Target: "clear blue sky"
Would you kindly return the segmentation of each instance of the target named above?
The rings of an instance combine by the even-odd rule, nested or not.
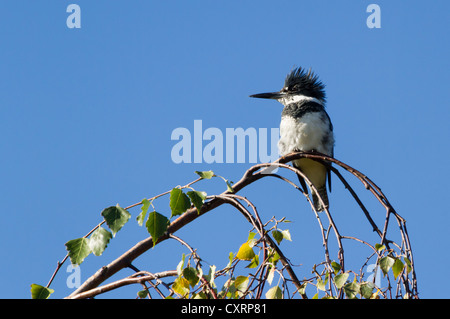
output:
[[[366,174],[380,186],[396,209],[406,219],[414,253],[421,298],[449,297],[449,278],[442,272],[450,262],[447,236],[450,219],[447,206],[449,173],[446,167],[449,156],[449,59],[450,53],[448,17],[450,1],[227,1],[79,1],[73,1],[81,7],[81,29],[69,29],[66,24],[68,1],[2,1],[0,25],[0,199],[3,207],[0,245],[3,257],[0,266],[1,298],[30,298],[30,283],[46,285],[58,261],[65,256],[64,242],[84,235],[101,220],[101,209],[118,203],[124,207],[196,179],[195,170],[211,170],[235,182],[252,163],[175,164],[171,159],[172,130],[183,126],[193,132],[194,120],[202,120],[203,128],[274,128],[279,126],[281,105],[276,102],[250,99],[247,95],[281,89],[286,74],[295,66],[312,67],[327,86],[327,109],[335,128],[336,140],[335,157]],[[285,216],[294,222],[288,225],[294,242],[282,243],[294,263],[305,265],[300,276],[311,274],[307,261],[320,262],[323,258],[318,226],[308,204],[290,187],[272,180],[259,183],[241,193],[255,202],[264,219]],[[220,268],[226,266],[228,253],[237,250],[246,239],[249,228],[240,215],[227,206],[200,218],[178,234],[196,248],[204,259]],[[82,281],[148,235],[134,220],[140,209],[134,208],[128,225],[116,235],[102,257],[89,256],[81,266]],[[335,178],[330,200],[334,216],[345,234],[371,235],[370,227]],[[136,267],[153,272],[175,268],[185,250],[177,243],[166,241],[135,262]],[[368,29],[366,8],[372,2],[381,7],[381,29]],[[69,295],[65,265],[53,283],[54,299]],[[224,191],[224,184],[219,179],[200,183],[197,188],[212,194]],[[105,296],[134,298],[138,286]],[[159,212],[169,216],[168,200],[154,202]],[[117,279],[132,273],[125,270]],[[383,219],[384,210],[377,217]]]

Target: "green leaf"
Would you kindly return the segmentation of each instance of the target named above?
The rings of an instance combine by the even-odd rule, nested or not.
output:
[[[89,239],[87,238],[77,238],[79,239],[74,239],[67,242],[65,245],[72,264],[75,265],[80,265],[89,254],[91,253],[91,249],[89,245]]]
[[[398,258],[396,258],[394,263],[392,267],[393,272],[395,280],[399,276],[405,266],[402,261]]]
[[[190,191],[186,193],[189,197],[191,201],[197,209],[198,213],[200,213],[200,210],[207,196],[207,194],[206,192],[196,191]]]
[[[360,290],[360,284],[355,282],[351,282],[344,285],[343,289],[345,293],[349,299],[355,299]]]
[[[265,295],[267,299],[281,299],[283,298],[281,288],[280,290],[279,286],[275,286],[270,289],[269,289]]]
[[[255,256],[255,254],[253,250],[250,246],[248,242],[244,242],[246,243],[242,244],[236,256],[236,258],[240,259],[241,260],[252,260]]]
[[[395,261],[394,258],[390,257],[391,256],[387,256],[380,259],[380,267],[384,275],[385,276],[388,272],[392,266],[393,266]]]
[[[336,275],[334,279],[335,284],[338,289],[342,288],[346,282],[349,276],[349,273],[341,273],[343,274]]]
[[[212,170],[208,171],[195,171],[196,175],[197,173],[201,178],[206,179],[210,179],[215,176],[215,175]]]
[[[222,286],[221,294],[225,293],[226,291],[226,296],[230,299],[234,299],[238,297],[237,294],[237,290],[235,286],[235,282],[234,278],[230,278],[225,282],[223,288]]]
[[[341,269],[341,265],[338,263],[334,261],[331,262],[331,266],[333,269],[335,274],[339,273],[339,272]]]
[[[160,214],[155,211],[154,211],[149,214],[149,215],[148,219],[146,223],[146,227],[148,231],[153,239],[153,244],[155,245],[158,239],[165,233],[167,229],[169,224],[169,220],[164,216]]]
[[[191,267],[186,267],[182,272],[184,278],[187,279],[191,287],[193,287],[198,283],[199,279],[198,271],[195,268]]]
[[[247,268],[254,268],[258,267],[259,263],[259,255],[255,255],[252,259],[250,263],[245,267]]]
[[[47,288],[37,284],[31,284],[31,295],[32,299],[48,299],[48,298],[54,291],[53,289]]]
[[[283,239],[284,236],[283,236],[282,232],[281,232],[277,230],[273,230],[272,233],[273,238],[274,238],[278,245],[280,244]]]
[[[191,204],[189,198],[184,194],[182,190],[178,188],[173,188],[171,192],[170,193],[170,199],[171,217],[183,214],[186,210],[190,208]]]
[[[189,281],[186,279],[182,277],[177,277],[172,286],[172,289],[177,293],[182,296],[188,295],[190,291],[189,288]]]
[[[107,246],[109,242],[112,237],[112,233],[107,230],[100,226],[100,227],[91,234],[90,238],[88,243],[91,250],[96,256],[100,256],[103,252]]]
[[[146,199],[143,199],[142,202],[141,212],[137,217],[136,219],[140,227],[141,226],[142,226],[144,222],[148,209],[150,205],[150,201]]]
[[[127,211],[122,208],[118,205],[114,206],[112,206],[107,208],[103,210],[101,214],[106,222],[109,228],[111,229],[113,236],[125,225],[131,216],[131,214]]]
[[[256,233],[254,232],[249,232],[249,235],[247,239],[247,242],[251,242],[253,241],[254,243],[254,238],[256,235]]]
[[[369,299],[371,298],[373,291],[374,287],[375,287],[373,283],[371,282],[364,282],[366,283],[362,283],[360,287],[361,294],[364,298]]]
[[[321,277],[317,278],[317,289],[324,291],[326,290],[326,286],[328,279],[328,277],[326,277],[325,281],[324,279],[323,281]]]
[[[200,292],[196,294],[193,294],[193,298],[191,299],[208,299],[208,297],[204,292]]]
[[[380,244],[376,243],[378,244],[375,244],[375,248],[377,251],[381,251],[381,250],[385,249],[385,245]]]
[[[147,297],[148,295],[148,290],[142,290],[137,293],[137,294],[139,298],[143,299]]]
[[[271,264],[276,265],[279,260],[280,260],[280,256],[279,255],[276,251],[272,250],[271,250],[270,254],[269,263],[273,263]]]
[[[232,263],[234,259],[234,254],[235,253],[231,252],[229,254],[229,261],[226,267],[227,268],[231,267]]]
[[[411,262],[407,257],[403,257],[404,261],[407,266],[407,273],[411,272],[412,269]]]
[[[247,289],[249,281],[249,278],[245,276],[238,276],[235,280],[234,284],[237,290],[242,294]]]

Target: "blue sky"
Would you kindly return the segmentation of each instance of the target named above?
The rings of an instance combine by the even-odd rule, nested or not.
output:
[[[406,219],[415,259],[419,293],[422,298],[448,298],[449,279],[441,272],[450,261],[447,251],[449,218],[446,206],[448,173],[445,163],[449,157],[449,82],[448,1],[258,1],[223,2],[201,1],[79,1],[74,2],[81,7],[81,29],[69,29],[66,24],[68,1],[1,1],[0,38],[2,45],[0,52],[0,197],[3,207],[3,224],[0,241],[4,261],[0,265],[1,298],[30,298],[30,283],[46,284],[59,260],[65,256],[64,242],[82,236],[100,222],[102,209],[117,203],[124,207],[194,180],[196,170],[209,170],[236,182],[253,163],[174,163],[171,156],[173,130],[183,127],[193,132],[194,120],[202,120],[203,128],[276,128],[280,123],[281,103],[247,98],[251,94],[279,90],[287,73],[295,66],[312,67],[327,87],[327,110],[334,124],[336,138],[335,157],[363,172],[380,186],[399,214]],[[291,232],[293,241],[281,244],[296,264],[305,264],[301,277],[309,272],[308,262],[320,262],[323,256],[317,223],[307,203],[291,188],[278,181],[264,180],[240,193],[254,201],[264,219],[285,216],[294,222],[286,226]],[[177,234],[198,249],[200,256],[220,269],[226,265],[229,251],[236,251],[246,239],[249,228],[240,215],[227,206],[200,218]],[[117,235],[101,257],[89,256],[81,266],[82,281],[148,235],[135,221],[140,209],[134,208],[129,222]],[[332,211],[345,234],[371,235],[371,228],[335,178],[330,199]],[[153,272],[175,268],[185,250],[177,243],[166,241],[135,262],[136,267]],[[55,299],[69,295],[65,265],[52,284]],[[381,29],[368,29],[366,8],[372,2],[381,7]],[[216,179],[199,183],[197,188],[212,194],[224,191],[224,183]],[[138,287],[129,287],[121,292],[104,296],[134,298]],[[154,203],[162,214],[170,216],[168,198]],[[132,274],[126,270],[115,279]],[[381,209],[377,218],[383,219],[385,213]]]

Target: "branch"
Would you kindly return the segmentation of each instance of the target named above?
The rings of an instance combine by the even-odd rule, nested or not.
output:
[[[131,276],[114,282],[109,284],[92,289],[81,293],[75,294],[70,295],[67,299],[80,299],[91,298],[95,296],[118,288],[124,286],[132,284],[141,283],[152,280],[159,279],[164,277],[177,276],[177,270],[173,270],[171,271],[165,271],[158,273],[145,275],[140,277],[136,277],[137,273]]]
[[[257,164],[247,170],[239,181],[233,185],[233,193],[229,190],[215,196],[208,196],[209,200],[204,203],[199,212],[196,207],[192,207],[170,224],[165,234],[160,237],[155,244],[151,236],[139,242],[115,260],[100,269],[68,297],[83,296],[82,293],[89,291],[97,287],[103,282],[122,269],[130,266],[135,259],[157,244],[171,237],[171,235],[201,216],[225,203],[230,203],[247,216],[251,216],[235,198],[237,198],[235,194],[247,186],[264,177],[270,176],[289,181],[283,177],[275,174],[267,173],[268,169],[275,167],[285,168],[304,178],[309,185],[313,192],[317,193],[320,201],[324,204],[322,199],[315,188],[301,171],[285,164],[297,159],[306,158],[339,166],[358,178],[366,189],[370,191],[386,209],[387,219],[384,229],[380,231],[372,219],[369,213],[350,186],[336,169],[330,165],[332,171],[336,174],[358,203],[370,223],[381,239],[381,243],[387,246],[390,242],[386,239],[387,225],[390,214],[394,215],[401,229],[403,239],[405,243],[405,251],[411,261],[411,268],[413,264],[412,253],[404,219],[397,214],[379,187],[363,174],[357,170],[331,157],[315,152],[299,152],[289,154],[280,158],[274,163]],[[343,270],[344,264],[342,238],[327,207],[325,213],[330,225],[326,234],[318,215],[308,196],[305,195],[315,213],[321,227],[326,255],[326,263],[329,267],[331,262],[328,255],[328,238],[330,226],[335,233],[339,249],[339,259]],[[277,252],[282,257],[283,263],[297,288],[299,282],[282,252],[278,248]],[[258,218],[251,217],[249,220],[261,235],[262,224]],[[413,273],[412,295],[417,295],[417,283],[413,267]],[[262,232],[261,236],[266,238],[267,242],[275,249],[276,245]],[[127,208],[136,206],[142,203],[136,203]],[[191,185],[201,179],[198,179],[187,185]],[[305,194],[305,190],[295,187],[301,191]],[[294,185],[291,181],[289,184]]]

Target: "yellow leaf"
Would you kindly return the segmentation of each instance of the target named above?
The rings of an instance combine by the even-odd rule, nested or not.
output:
[[[245,242],[240,248],[236,256],[236,258],[240,259],[241,260],[252,260],[255,256],[255,254],[253,250],[248,243],[249,242]]]
[[[190,290],[189,289],[189,281],[186,279],[182,277],[178,277],[174,282],[172,286],[172,288],[174,291],[182,296],[184,296],[188,294]]]

